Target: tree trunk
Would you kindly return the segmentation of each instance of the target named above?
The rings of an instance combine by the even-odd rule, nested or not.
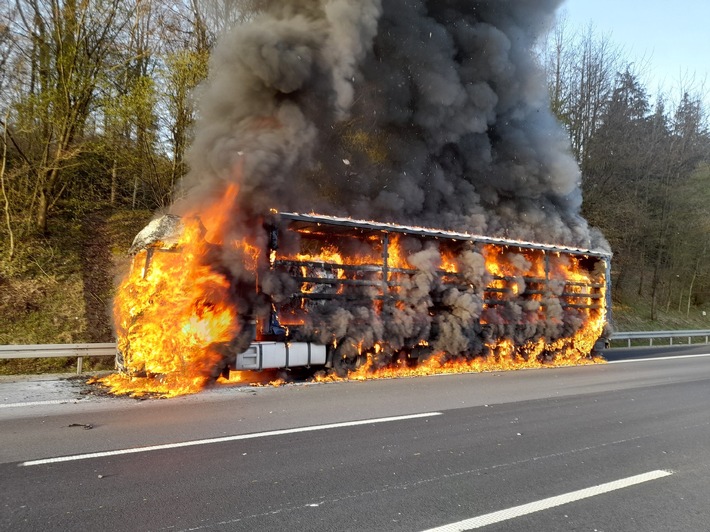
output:
[[[679,295],[679,302],[678,311],[680,314],[682,307],[683,293],[683,289],[681,288]]]
[[[707,242],[703,245],[703,250],[700,257],[696,261],[691,280],[689,288],[686,316],[689,316],[694,284],[696,280],[700,266],[701,260],[705,255],[707,247]]]
[[[8,260],[12,261],[14,254],[14,235],[11,222],[10,209],[10,203],[5,185],[5,174],[7,158],[7,116],[6,114],[3,136],[3,151],[0,166],[0,189],[2,192],[4,202],[5,220],[9,238]]]
[[[697,268],[693,273],[693,274],[689,288],[687,304],[687,308],[686,315],[688,318],[690,311],[691,302],[693,291],[693,289],[697,274]]]
[[[49,204],[46,192],[42,186],[39,191],[38,203],[37,207],[36,228],[41,234],[47,234],[47,220]]]
[[[110,203],[112,206],[115,205],[117,190],[117,162],[114,157],[111,173],[111,182],[110,199]]]

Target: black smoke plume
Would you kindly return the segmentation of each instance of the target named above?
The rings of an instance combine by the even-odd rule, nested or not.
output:
[[[551,26],[560,0],[275,0],[257,3],[260,8],[222,38],[211,57],[209,78],[200,93],[199,122],[189,156],[190,172],[181,186],[181,199],[174,207],[174,213],[194,212],[223,194],[226,184],[236,182],[240,191],[224,232],[227,238],[248,238],[264,244],[265,234],[256,222],[271,210],[325,214],[433,227],[592,249],[607,246],[581,216],[580,172],[570,152],[566,134],[551,114],[544,76],[532,52],[537,38]],[[481,350],[482,257],[473,251],[459,258],[463,273],[480,287],[469,292],[437,287],[435,250],[422,249],[408,258],[418,271],[405,289],[407,304],[390,314],[376,312],[370,307],[340,307],[314,312],[313,330],[327,331],[322,341],[338,340],[348,357],[347,338],[366,348],[385,336],[393,347],[436,330],[436,348],[452,353]],[[506,315],[489,315],[489,335],[511,335],[511,325],[533,311],[522,304],[507,306]],[[541,321],[528,324],[523,337],[555,337],[580,324],[560,318],[556,325]],[[424,318],[434,295],[447,312]],[[555,293],[545,302],[549,313],[563,314]],[[233,259],[224,260],[236,278],[246,275]],[[277,279],[264,280],[276,286],[285,285]]]
[[[201,94],[200,121],[189,157],[191,170],[183,185],[186,203],[199,202],[221,193],[224,181],[237,178],[242,186],[236,210],[249,217],[270,210],[313,212],[432,226],[589,248],[605,245],[580,216],[580,172],[569,150],[567,136],[551,114],[543,74],[531,51],[538,36],[550,26],[560,0],[515,1],[385,0],[285,0],[260,3],[262,9],[222,38],[212,56],[209,80]],[[241,158],[244,171],[234,172]]]

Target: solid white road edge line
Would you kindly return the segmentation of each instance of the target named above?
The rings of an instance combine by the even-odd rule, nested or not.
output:
[[[442,411],[371,419],[285,429],[262,432],[189,441],[158,445],[89,453],[26,461],[17,465],[21,466],[31,466],[113,456],[187,447],[275,436],[290,434],[364,425],[422,418],[442,415]]]
[[[37,401],[16,403],[0,404],[0,408],[6,408],[25,407],[30,406],[53,405],[60,404],[73,403],[78,402],[78,399],[60,399],[56,400],[51,400]]]
[[[645,358],[622,360],[612,361],[608,361],[607,364],[635,363],[642,362],[652,361],[669,360],[674,360],[678,359],[691,358],[710,357],[710,353],[706,354],[693,354],[687,355],[669,356],[661,357]]]
[[[423,532],[459,532],[479,528],[555,507],[635,485],[671,475],[673,471],[659,470],[653,471],[595,486],[529,503],[462,521],[427,530]]]

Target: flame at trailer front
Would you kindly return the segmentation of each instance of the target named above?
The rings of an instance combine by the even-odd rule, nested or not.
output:
[[[132,269],[119,287],[114,302],[114,313],[118,349],[123,359],[124,372],[108,376],[97,381],[109,387],[112,393],[138,395],[149,393],[165,396],[174,396],[198,391],[213,378],[225,355],[219,350],[239,334],[238,313],[230,297],[231,281],[225,274],[214,270],[208,259],[211,250],[224,244],[220,230],[237,194],[236,186],[230,185],[222,199],[197,217],[184,217],[184,228],[175,249],[161,249],[160,243],[155,243],[135,256]]]

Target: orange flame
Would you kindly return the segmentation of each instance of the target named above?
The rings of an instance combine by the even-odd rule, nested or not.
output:
[[[602,357],[591,355],[595,343],[602,334],[606,321],[606,285],[603,273],[595,275],[583,268],[578,258],[553,254],[548,257],[550,271],[546,275],[544,255],[539,251],[527,251],[518,255],[515,265],[501,247],[486,245],[484,249],[486,269],[493,277],[486,286],[504,292],[499,299],[503,301],[521,296],[524,287],[510,279],[533,279],[538,281],[547,278],[559,280],[564,288],[560,296],[576,306],[574,310],[582,323],[571,337],[565,337],[549,341],[544,338],[529,341],[522,345],[515,345],[511,339],[503,338],[485,346],[485,352],[476,357],[454,357],[442,352],[434,354],[413,366],[405,357],[397,357],[396,363],[379,368],[375,354],[383,349],[378,345],[368,352],[363,364],[343,377],[332,374],[316,376],[315,381],[322,382],[422,376],[427,375],[509,370],[579,365],[605,362]],[[399,247],[395,246],[394,255],[401,264],[406,264],[406,259],[401,258]],[[528,294],[527,299],[541,302],[544,294]],[[455,260],[446,257],[444,269],[449,272],[448,264],[455,264]],[[427,345],[424,340],[419,345]]]
[[[486,345],[488,354],[471,358],[452,357],[442,352],[436,353],[414,365],[407,364],[406,360],[398,359],[395,364],[378,368],[372,354],[368,353],[366,362],[358,368],[349,372],[346,377],[338,377],[335,373],[315,375],[315,382],[330,382],[350,380],[363,380],[414,377],[447,374],[473,373],[573,366],[601,363],[606,363],[602,357],[589,355],[604,326],[604,316],[600,315],[585,324],[572,338],[564,338],[548,343],[542,338],[517,347],[510,339],[502,339],[493,344]],[[544,356],[544,352],[555,355]]]
[[[229,281],[220,273],[213,271],[203,258],[212,246],[221,242],[224,217],[236,199],[238,187],[231,185],[219,201],[200,215],[199,219],[194,216],[184,216],[184,228],[176,251],[153,248],[141,251],[134,260],[134,266],[119,287],[114,303],[114,316],[117,330],[118,348],[124,357],[127,374],[114,374],[97,381],[108,387],[112,393],[137,396],[148,393],[169,397],[197,391],[205,385],[222,358],[217,346],[234,338],[237,333],[237,310],[228,301]],[[137,266],[145,263],[149,256],[149,266],[145,269]]]

